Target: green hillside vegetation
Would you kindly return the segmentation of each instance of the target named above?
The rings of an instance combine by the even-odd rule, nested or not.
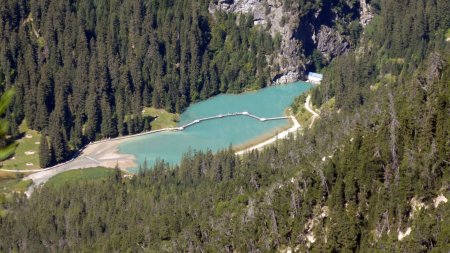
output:
[[[28,187],[31,183],[30,179],[26,181],[21,179],[26,174],[18,173],[14,173],[2,171],[0,171],[0,198],[4,198],[14,192],[21,192],[25,191],[27,186]]]
[[[296,97],[295,101],[293,102],[291,106],[293,114],[296,118],[300,124],[300,125],[304,127],[308,127],[310,124],[310,119],[311,121],[313,115],[309,112],[308,112],[304,106],[306,99],[306,98],[309,93],[305,93],[300,96]]]
[[[170,113],[166,111],[163,109],[157,109],[153,107],[145,107],[143,110],[143,116],[146,117],[151,117],[155,119],[150,122],[151,128],[151,130],[156,130],[166,128],[175,127],[177,123],[179,116],[179,114]]]
[[[170,113],[180,113],[190,104],[221,93],[237,93],[261,88],[271,83],[286,63],[275,60],[275,56],[281,52],[281,36],[278,32],[272,36],[268,26],[255,25],[255,18],[251,15],[239,15],[219,11],[211,13],[209,9],[211,0],[175,0],[128,1],[110,0],[55,1],[37,0],[25,1],[5,0],[0,2],[0,49],[0,93],[10,87],[16,87],[16,96],[5,118],[11,123],[8,130],[11,136],[19,139],[17,127],[25,119],[31,129],[48,134],[50,149],[56,152],[49,164],[60,163],[72,157],[73,153],[91,141],[137,133],[151,129],[151,122],[140,113],[145,108],[163,109]],[[337,19],[333,26],[350,38],[351,47],[355,46],[359,35],[358,14],[359,6],[352,1],[320,1],[297,4],[291,1],[284,1],[285,11],[292,9],[299,13],[302,25],[308,26],[310,22],[328,22],[322,18],[311,17],[325,7],[326,12]],[[304,53],[301,49],[295,63],[301,65],[304,58],[311,58],[311,46],[305,44]],[[152,124],[159,128],[172,123],[157,121]],[[352,23],[350,27],[344,26],[344,22]]]
[[[103,179],[107,179],[109,177],[114,175],[115,171],[110,168],[106,168],[98,167],[96,168],[92,168],[73,170],[61,173],[51,178],[46,184],[49,187],[61,187],[69,183],[90,182],[99,182]]]
[[[40,133],[34,130],[31,130],[26,127],[26,124],[22,124],[20,128],[20,133],[21,139],[17,140],[17,146],[12,157],[2,162],[2,169],[17,170],[27,170],[40,169],[39,162],[39,149],[41,137]]]
[[[253,251],[270,252],[286,248],[324,252],[356,251],[423,252],[427,251],[446,252],[450,247],[448,224],[450,220],[449,203],[434,204],[438,196],[450,198],[449,142],[450,138],[448,110],[450,103],[450,53],[433,53],[411,74],[400,75],[395,83],[387,83],[375,91],[366,93],[365,104],[355,106],[354,111],[345,109],[321,118],[314,127],[298,137],[283,141],[260,152],[254,152],[241,158],[235,156],[231,149],[217,153],[193,151],[185,155],[179,167],[170,167],[161,162],[149,170],[143,166],[137,176],[128,181],[117,175],[99,182],[71,182],[59,188],[46,187],[34,193],[27,204],[13,204],[0,222],[0,234],[5,235],[0,243],[0,250],[47,251],[51,248],[58,251],[139,251],[143,249],[150,252],[199,251],[211,252],[226,251],[249,252]],[[424,74],[438,73],[423,83],[418,82]],[[398,235],[409,228],[412,232],[400,241]],[[416,209],[421,202],[427,208]]]
[[[4,216],[9,208],[11,203],[15,201],[17,196],[21,195],[32,182],[29,180],[22,180],[23,174],[19,173],[15,173],[0,171],[0,217]],[[0,98],[0,120],[0,162],[12,156],[17,145],[11,137],[6,135],[9,123],[3,117],[5,116],[5,112],[11,101],[13,97],[14,93],[14,89],[8,89]]]
[[[161,161],[149,169],[144,163],[137,176],[125,181],[118,171],[107,179],[95,181],[69,182],[60,187],[43,186],[28,199],[18,194],[2,204],[3,215],[0,219],[0,251],[15,252],[114,252],[276,252],[283,249],[301,252],[448,252],[450,248],[450,119],[450,43],[446,42],[445,32],[450,27],[449,0],[384,0],[372,2],[376,16],[353,51],[337,58],[323,69],[324,77],[322,84],[311,91],[312,101],[316,107],[325,109],[312,128],[304,130],[303,134],[277,143],[261,151],[238,157],[229,149],[217,153],[190,151],[183,157],[180,165],[172,167]],[[154,15],[156,22],[181,15],[170,11],[162,15]],[[231,41],[226,40],[215,49],[230,48]],[[302,1],[305,6],[328,4],[325,0],[308,4]],[[163,9],[164,4],[181,3],[177,1],[162,1],[161,5],[153,4]],[[293,110],[300,110],[302,98],[293,104]],[[214,51],[215,57],[227,57],[226,52]],[[345,31],[347,25],[344,21],[340,24]],[[99,12],[103,8],[87,8]],[[87,27],[94,22],[87,19]],[[188,55],[181,51],[180,58]],[[237,29],[237,35],[245,31]],[[228,23],[232,27],[237,23]]]
[[[306,99],[309,94],[311,94],[310,92],[299,95],[291,105],[292,111],[298,121],[304,128],[308,128],[311,124],[313,119],[313,114],[306,109],[305,106]],[[335,100],[336,99],[332,98],[320,106],[320,108],[315,107],[317,106],[311,105],[311,109],[315,110],[319,115],[324,114],[332,113],[334,108],[335,102]]]
[[[22,180],[22,178],[18,177],[19,178],[11,179],[0,179],[0,187],[1,195],[15,192],[20,192],[22,193],[27,190],[28,187],[32,184],[32,180]]]

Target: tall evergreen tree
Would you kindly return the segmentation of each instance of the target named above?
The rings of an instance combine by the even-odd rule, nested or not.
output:
[[[66,141],[64,137],[63,133],[63,129],[50,134],[51,143],[51,147],[54,154],[54,161],[58,163],[62,162],[66,159],[65,158],[69,156],[69,154]]]
[[[41,137],[39,149],[39,164],[41,168],[46,168],[50,166],[52,162],[52,153],[50,149],[46,134],[42,132]]]

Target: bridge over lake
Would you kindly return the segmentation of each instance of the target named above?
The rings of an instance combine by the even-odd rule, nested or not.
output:
[[[206,117],[198,119],[195,120],[191,122],[181,126],[177,128],[176,129],[180,131],[185,129],[186,128],[199,123],[203,121],[205,121],[223,118],[237,116],[247,116],[251,118],[253,118],[262,122],[276,120],[288,119],[291,118],[286,116],[274,117],[265,118],[263,117],[259,117],[246,111],[242,112],[237,112],[233,113],[221,114],[214,116]]]

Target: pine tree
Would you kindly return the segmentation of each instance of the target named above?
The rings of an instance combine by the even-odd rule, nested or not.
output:
[[[11,156],[14,151],[15,147],[15,143],[9,143],[6,139],[6,131],[5,131],[8,127],[8,122],[4,119],[0,119],[0,161],[1,161]],[[14,95],[14,91],[15,90],[11,89],[5,92],[0,98],[0,116],[3,116],[12,99]]]
[[[75,123],[73,127],[70,132],[71,134],[70,142],[72,146],[76,149],[78,149],[82,147],[83,143],[82,124],[80,116],[75,118]]]
[[[118,163],[115,165],[114,172],[112,179],[114,183],[119,184],[122,182],[122,173],[119,167]]]
[[[63,130],[59,131],[55,132],[57,133],[51,133],[51,146],[54,153],[54,161],[58,163],[63,162],[68,155],[68,150],[67,145],[62,132]]]
[[[41,136],[40,144],[39,149],[39,163],[41,168],[45,168],[50,166],[52,162],[52,156],[47,137],[45,133],[44,132]]]
[[[117,125],[115,121],[112,116],[111,107],[108,101],[108,98],[104,97],[103,97],[100,103],[101,108],[102,112],[101,133],[104,138],[113,137],[117,136]]]

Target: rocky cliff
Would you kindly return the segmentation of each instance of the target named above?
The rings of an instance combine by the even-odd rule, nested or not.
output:
[[[281,40],[281,46],[279,52],[275,52],[275,57],[270,58],[269,63],[272,68],[272,79],[274,83],[284,83],[303,79],[307,71],[315,69],[317,65],[313,60],[313,54],[318,51],[321,56],[321,64],[326,64],[335,57],[344,53],[353,47],[356,41],[350,35],[363,29],[372,19],[372,9],[368,0],[351,1],[347,0],[333,1],[317,1],[313,3],[306,1],[272,0],[215,0],[211,4],[208,10],[212,13],[219,11],[229,12],[237,14],[249,14],[253,16],[254,24],[269,31],[273,37],[280,36]]]

